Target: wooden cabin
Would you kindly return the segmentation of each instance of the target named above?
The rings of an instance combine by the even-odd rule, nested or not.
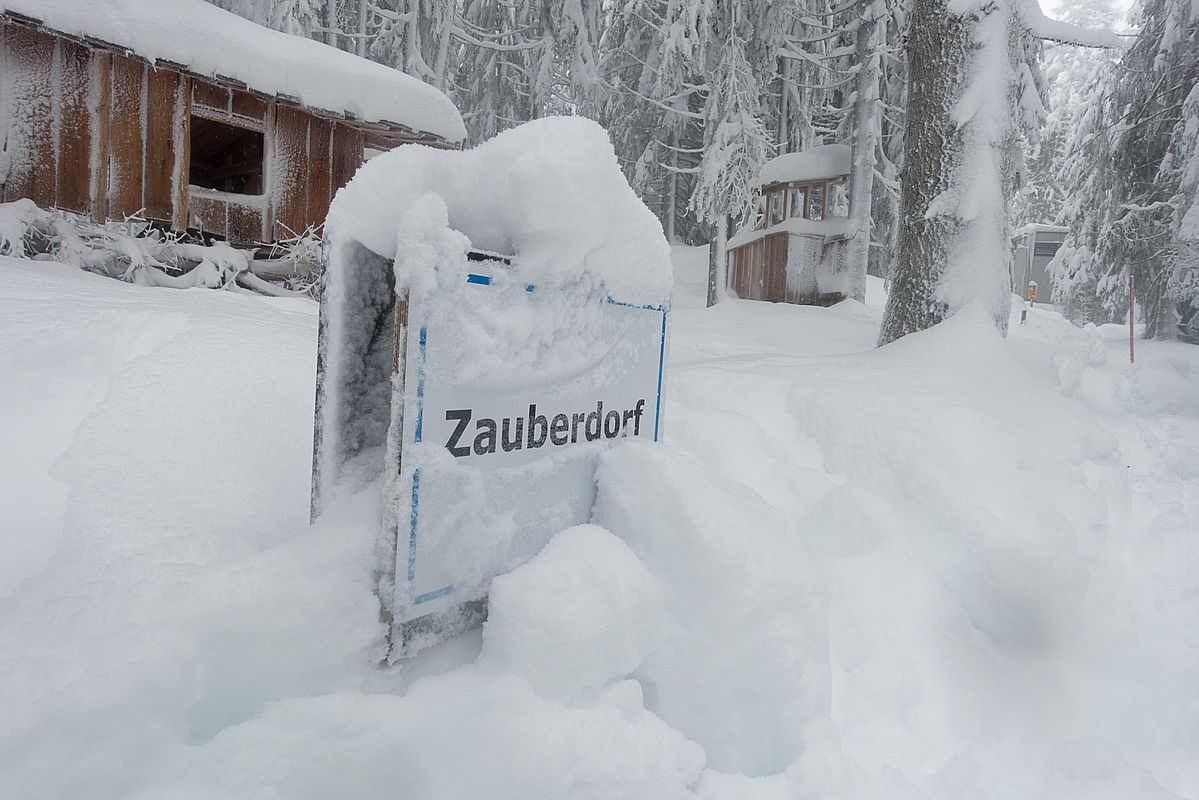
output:
[[[848,223],[848,185],[851,162],[851,147],[835,143],[779,156],[765,163],[760,174],[755,218],[729,241],[727,288],[739,298],[803,304],[830,305],[847,297],[845,266]]]
[[[466,137],[461,117],[445,95],[412,77],[317,42],[272,31],[199,0],[0,0],[0,196],[5,202],[27,197],[40,206],[85,214],[98,222],[139,216],[178,231],[202,232],[241,245],[280,240],[323,222],[332,197],[370,154],[410,142],[455,147]]]

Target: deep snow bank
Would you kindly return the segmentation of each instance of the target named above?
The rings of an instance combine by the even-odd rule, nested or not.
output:
[[[386,673],[371,667],[380,630],[370,589],[371,542],[358,525],[379,510],[366,493],[310,531],[304,523],[314,321],[311,305],[197,291],[167,292],[106,282],[65,268],[0,259],[0,370],[0,437],[23,456],[0,465],[7,584],[0,588],[0,797],[126,797],[689,798],[1195,798],[1199,793],[1196,671],[1199,667],[1199,548],[1199,352],[1191,346],[1146,342],[1129,370],[1120,329],[1078,330],[1040,309],[1004,343],[978,314],[875,351],[878,307],[794,308],[746,301],[700,310],[702,258],[682,253],[677,285],[688,288],[672,341],[671,428],[667,446],[621,448],[604,457],[595,524],[562,532],[538,557],[497,581],[488,628]]]

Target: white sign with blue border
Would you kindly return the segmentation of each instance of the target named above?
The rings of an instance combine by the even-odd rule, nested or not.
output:
[[[447,612],[485,596],[491,579],[533,557],[557,531],[589,520],[595,497],[594,475],[599,452],[629,440],[658,441],[661,435],[669,307],[628,303],[587,285],[549,289],[521,284],[501,261],[474,261],[464,281],[409,295],[407,348],[404,357],[403,437],[398,488],[397,533],[393,615],[396,624]]]

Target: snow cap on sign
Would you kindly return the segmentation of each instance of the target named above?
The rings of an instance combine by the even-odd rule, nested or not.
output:
[[[632,190],[621,171],[606,130],[582,117],[551,117],[525,123],[467,151],[450,151],[420,146],[404,146],[369,160],[334,198],[326,224],[326,237],[337,246],[352,240],[388,259],[396,257],[397,232],[405,215],[423,205],[436,204],[438,213],[445,213],[448,228],[465,235],[474,249],[516,256],[514,268],[530,284],[561,284],[581,278],[600,286],[615,300],[646,305],[669,305],[672,281],[670,251],[659,222]],[[401,283],[420,280],[405,258],[399,265]]]
[[[848,175],[851,171],[852,155],[851,147],[843,144],[832,144],[812,148],[799,152],[789,153],[775,157],[764,164],[760,174],[759,184],[763,186],[781,182],[816,180],[824,180]]]
[[[201,0],[0,0],[0,12],[11,12],[40,22],[47,28],[73,37],[93,39],[123,48],[152,63],[160,60],[183,66],[192,73],[218,80],[233,79],[262,94],[293,97],[306,107],[347,114],[368,122],[390,122],[456,142],[466,139],[461,115],[446,95],[418,79],[319,42],[271,30]]]

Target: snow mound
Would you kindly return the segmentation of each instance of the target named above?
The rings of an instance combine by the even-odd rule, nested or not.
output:
[[[707,469],[661,446],[631,445],[608,452],[601,458],[595,520],[623,538],[665,587],[670,624],[637,673],[653,699],[649,707],[706,749],[712,767],[761,776],[785,769],[801,752],[805,725],[828,714],[828,602],[821,577],[792,541],[783,514],[746,486],[727,483]]]
[[[613,679],[634,672],[662,634],[662,592],[655,580],[626,544],[598,526],[583,525],[560,532],[533,560],[492,582],[489,600],[489,613],[484,634],[484,664],[489,659],[526,678],[535,689],[549,697],[570,697],[586,690],[594,692]]]
[[[10,446],[0,467],[0,797],[95,798],[515,798],[969,800],[1174,800],[1199,797],[1195,674],[1199,668],[1199,468],[1199,348],[1174,342],[1138,341],[1136,367],[1127,365],[1127,328],[1077,329],[1037,307],[1002,340],[984,308],[968,309],[936,328],[875,349],[880,307],[847,302],[828,308],[732,301],[704,310],[701,254],[679,250],[686,262],[672,351],[670,442],[617,448],[603,456],[593,525],[564,530],[537,556],[497,582],[491,626],[392,668],[378,668],[383,630],[370,584],[379,492],[361,492],[308,527],[306,510],[315,318],[312,303],[210,292],[163,292],[102,279],[62,265],[0,257],[0,375],[0,441]]]
[[[444,203],[449,227],[465,235],[474,249],[518,256],[513,265],[516,277],[532,284],[564,284],[585,277],[620,301],[669,306],[671,290],[670,251],[658,221],[637,197],[622,174],[606,130],[582,117],[551,117],[519,125],[463,153],[424,147],[401,147],[367,161],[334,199],[326,223],[326,234],[337,248],[353,240],[388,260],[396,257],[400,221],[415,207],[438,198]],[[414,272],[406,269],[400,280],[418,280]]]

